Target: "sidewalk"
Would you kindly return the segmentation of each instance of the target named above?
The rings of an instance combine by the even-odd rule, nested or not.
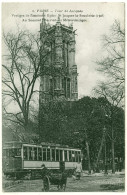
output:
[[[83,171],[82,174],[83,177],[87,177],[98,176],[104,176],[105,175],[104,171],[102,171],[99,173],[93,173],[93,172],[92,170],[90,175],[88,172],[89,171]],[[113,175],[111,170],[108,170],[108,174],[106,175],[110,176],[121,175],[125,175],[125,170],[124,169],[120,172],[115,172],[115,175],[114,173]]]

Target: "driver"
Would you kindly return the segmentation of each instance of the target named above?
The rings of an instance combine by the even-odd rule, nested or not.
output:
[[[46,167],[45,164],[42,164],[41,166],[42,170],[41,168],[41,173],[42,179],[47,175],[49,175],[49,171]]]

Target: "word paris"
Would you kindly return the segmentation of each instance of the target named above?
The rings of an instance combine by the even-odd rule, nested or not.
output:
[[[55,9],[54,11],[58,13],[67,12],[75,12],[75,13],[79,12],[80,13],[84,11],[82,10],[74,10],[68,9],[70,10],[65,10]],[[37,12],[49,12],[51,10],[46,9],[40,10],[42,9],[37,9]]]

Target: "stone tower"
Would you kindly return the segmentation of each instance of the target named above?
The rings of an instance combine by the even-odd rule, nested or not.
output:
[[[40,68],[41,72],[40,83],[40,103],[51,100],[55,97],[63,97],[67,99],[65,100],[71,101],[75,101],[78,99],[77,80],[77,66],[75,63],[75,34],[73,28],[73,26],[69,26],[69,27],[61,24],[59,16],[56,24],[51,27],[50,26],[50,25],[46,23],[46,21],[44,17],[44,15],[41,23],[40,26],[40,39],[41,43],[40,56],[41,63]]]

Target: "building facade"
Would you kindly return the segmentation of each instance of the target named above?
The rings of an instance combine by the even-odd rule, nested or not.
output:
[[[78,77],[77,70],[77,66],[75,63],[75,31],[73,30],[73,26],[69,26],[69,27],[61,24],[60,19],[59,17],[56,23],[56,24],[51,27],[46,22],[44,16],[40,25],[40,39],[41,43],[40,56],[40,70],[41,74],[40,79],[40,103],[42,102],[49,101],[55,97],[64,97],[66,100],[71,101],[76,101],[78,98],[78,94],[77,75]]]

